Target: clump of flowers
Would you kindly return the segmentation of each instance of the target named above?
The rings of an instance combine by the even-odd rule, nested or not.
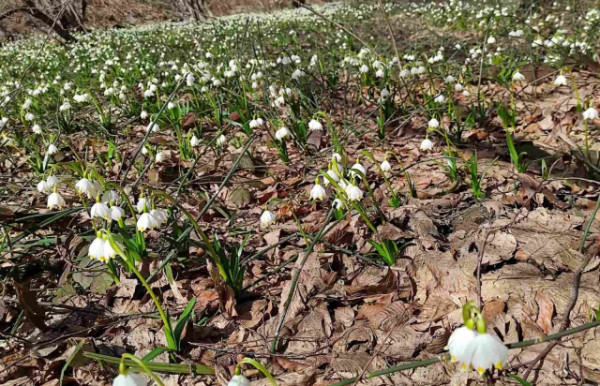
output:
[[[447,347],[453,362],[458,362],[463,369],[474,369],[482,375],[487,371],[491,371],[494,369],[502,370],[507,361],[508,349],[495,335],[490,334],[487,330],[485,321],[479,310],[474,306],[472,302],[468,302],[463,308],[463,313],[464,325],[453,332],[449,339]]]

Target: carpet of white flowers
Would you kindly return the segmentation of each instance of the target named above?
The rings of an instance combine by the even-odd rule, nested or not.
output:
[[[78,41],[66,45],[47,35],[0,45],[0,383],[7,385],[222,385],[463,385],[588,385],[600,383],[600,326],[598,188],[600,177],[600,57],[600,9],[585,1],[493,3],[451,0],[443,2],[391,3],[380,2],[332,3],[265,14],[240,14],[198,22],[167,23],[74,35]]]

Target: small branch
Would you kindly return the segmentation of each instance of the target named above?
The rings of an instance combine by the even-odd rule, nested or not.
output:
[[[563,314],[559,332],[563,331],[568,327],[570,320],[570,314],[576,304],[578,297],[582,274],[592,258],[598,254],[596,253],[588,253],[582,264],[575,273],[572,286],[570,300]],[[556,341],[546,347],[531,363],[523,375],[523,379],[527,380],[533,369],[537,363],[543,360],[558,343],[558,341]],[[579,248],[579,252],[583,251],[592,223],[600,207],[600,198],[599,198],[586,226],[582,240]]]

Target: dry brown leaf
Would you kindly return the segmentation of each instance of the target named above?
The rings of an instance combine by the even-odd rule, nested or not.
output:
[[[549,334],[552,330],[552,319],[554,312],[554,305],[552,301],[548,295],[544,291],[536,291],[535,299],[539,306],[539,312],[537,318],[537,324],[541,327],[545,334]]]

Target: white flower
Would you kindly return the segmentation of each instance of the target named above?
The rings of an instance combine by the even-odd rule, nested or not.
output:
[[[319,131],[323,130],[323,125],[319,122],[313,119],[313,120],[310,121],[308,125],[310,131]]]
[[[333,180],[336,182],[337,182],[341,179],[340,178],[337,172],[333,169],[329,169],[327,172],[327,173],[331,178]],[[329,179],[325,179],[325,184],[326,186],[330,184]]]
[[[322,200],[326,197],[326,192],[322,185],[319,184],[318,179],[317,179],[315,184],[311,190],[310,193],[310,198],[313,199],[317,200]]]
[[[162,209],[154,209],[150,211],[151,216],[161,225],[167,222],[168,220],[168,215],[166,211]]]
[[[147,382],[145,378],[140,375],[135,373],[130,372],[126,375],[120,374],[113,380],[112,386],[146,386]]]
[[[153,229],[159,226],[159,222],[149,213],[143,213],[139,218],[137,222],[137,229],[143,232],[147,230],[148,229]]]
[[[55,187],[58,183],[58,178],[52,175],[46,179],[46,185],[48,189],[51,189]]]
[[[144,197],[139,197],[138,201],[136,205],[136,210],[137,208],[138,213],[142,213],[144,210],[149,209],[149,205],[148,200]]]
[[[332,207],[336,209],[343,207],[343,202],[339,199],[335,199],[332,204]]]
[[[194,85],[195,81],[196,80],[194,75],[191,73],[187,73],[185,77],[187,86],[190,87],[191,87]]]
[[[282,127],[276,131],[275,135],[276,139],[281,140],[290,135],[291,134],[290,130],[286,127]]]
[[[47,185],[46,181],[42,180],[37,185],[37,190],[41,193],[49,191],[50,189]]]
[[[145,90],[143,94],[144,98],[150,98],[154,96],[154,92],[150,89],[146,89],[148,90]],[[105,96],[106,95],[106,91],[108,91],[107,89],[105,92]]]
[[[94,187],[91,181],[86,178],[82,178],[76,183],[75,187],[76,189],[79,193],[88,195],[88,197],[91,197],[94,190]]]
[[[48,197],[47,207],[50,209],[59,208],[61,208],[66,205],[66,203],[62,196],[57,192],[51,193]]]
[[[125,212],[121,207],[117,206],[114,206],[110,207],[110,219],[114,221],[117,221],[121,219],[125,214]]]
[[[464,355],[467,347],[475,338],[478,335],[475,331],[464,326],[455,330],[449,338],[447,347],[451,356],[452,362],[460,362],[464,370],[471,364]]]
[[[59,111],[62,112],[69,111],[71,108],[71,106],[69,102],[66,102],[59,107]]]
[[[167,108],[170,110],[174,109],[176,106],[176,104],[172,102],[170,102],[167,104]]]
[[[487,44],[495,44],[496,42],[496,41],[495,37],[491,36],[487,39]]]
[[[566,86],[567,84],[567,80],[565,76],[563,75],[558,75],[554,82],[555,87],[556,86]]]
[[[25,115],[25,119],[28,121],[33,121],[35,119],[35,115],[32,113],[28,113]]]
[[[224,145],[226,143],[226,139],[225,135],[221,134],[217,139],[215,143],[216,143],[216,145],[220,147]]]
[[[148,112],[146,111],[142,111],[140,115],[140,118],[143,120],[147,119],[149,116]]]
[[[453,83],[455,80],[455,78],[451,75],[449,75],[443,80],[447,83]]]
[[[252,128],[257,128],[261,126],[263,124],[259,122],[259,120],[260,119],[261,122],[263,120],[259,118],[259,119],[255,119],[251,120],[249,123],[249,127]]]
[[[335,160],[337,162],[341,162],[342,160],[342,156],[338,153],[333,153],[332,156],[332,160]]]
[[[58,149],[54,144],[50,144],[48,147],[47,151],[48,155],[51,155],[56,153],[57,151],[58,153]]]
[[[420,149],[424,151],[432,150],[433,148],[433,142],[427,138],[425,138],[422,142],[420,146]]]
[[[462,94],[464,97],[468,97],[470,96],[470,92],[468,90],[464,90],[462,93]]]
[[[193,147],[197,147],[200,143],[200,141],[194,134],[190,140],[190,146]]]
[[[157,123],[153,122],[150,122],[146,129],[146,131],[152,130],[152,132],[158,132],[156,131],[160,130],[160,126]]]
[[[32,129],[33,133],[37,134],[41,134],[42,133],[42,129],[40,125],[37,124],[32,127]]]
[[[250,382],[245,376],[241,375],[234,375],[230,381],[229,382],[227,386],[250,386]]]
[[[463,88],[462,84],[458,83],[456,85],[455,83],[454,90],[458,92],[459,92],[463,90]]]
[[[439,103],[445,103],[446,101],[446,99],[444,95],[438,95],[434,100],[434,102]]]
[[[91,218],[101,218],[106,220],[110,220],[111,213],[110,209],[107,204],[101,202],[97,202],[92,206],[91,211]]]
[[[390,171],[391,169],[391,164],[386,160],[384,160],[380,165],[381,170],[384,172]]]
[[[597,110],[594,108],[591,107],[587,109],[587,110],[583,112],[583,116],[584,120],[590,120],[598,118],[599,114]]]
[[[276,221],[276,217],[275,214],[268,210],[265,210],[262,214],[260,218],[261,223],[265,226],[269,226],[270,225]]]
[[[362,73],[367,73],[369,71],[369,67],[366,65],[362,65],[359,70],[361,74]]]
[[[105,262],[107,261],[109,257],[105,246],[107,242],[98,236],[91,244],[88,249],[88,255],[90,259],[94,259],[99,260]]]
[[[439,122],[437,119],[433,118],[428,122],[428,127],[433,128],[438,128],[440,123]]]
[[[160,163],[164,161],[165,158],[164,153],[160,152],[157,152],[155,156],[155,161],[156,163]]]
[[[486,370],[494,368],[501,370],[506,363],[508,354],[508,348],[496,337],[488,333],[481,334],[478,334],[467,346],[464,351],[463,357],[466,362],[472,365],[473,368],[481,374],[483,374]]]
[[[512,79],[513,81],[517,81],[520,82],[524,80],[525,80],[524,74],[523,76],[518,70],[513,74]]]
[[[345,190],[349,200],[354,201],[358,201],[362,199],[364,193],[363,192],[360,188],[355,185],[349,183],[345,189]]]
[[[3,116],[0,120],[0,129],[4,128],[4,126],[8,123],[9,119],[10,118],[4,117]]]
[[[381,69],[379,69],[380,70],[377,70],[375,75],[377,76],[375,77],[381,78],[385,76],[385,72]]]
[[[112,190],[111,190],[104,192],[102,196],[101,201],[107,204],[112,203],[116,203],[119,199],[119,195],[116,191]]]
[[[356,171],[358,171],[362,173],[362,174],[366,176],[366,169],[357,161],[351,168],[349,171],[352,176],[357,175]],[[362,176],[357,176],[360,177]]]

